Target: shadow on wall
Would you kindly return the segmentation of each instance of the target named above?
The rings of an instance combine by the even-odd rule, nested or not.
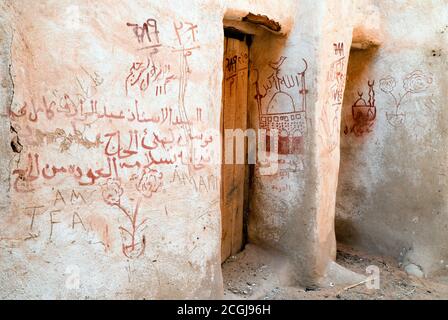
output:
[[[362,216],[358,210],[356,204],[370,201],[364,186],[354,180],[360,174],[356,173],[364,168],[359,168],[359,164],[363,162],[361,155],[363,147],[363,143],[375,130],[377,113],[376,96],[378,85],[374,80],[369,78],[369,70],[377,55],[379,47],[375,46],[366,49],[352,49],[350,53],[347,75],[347,81],[342,112],[340,165],[336,204],[336,214],[335,229],[338,242],[354,247],[366,245],[370,248],[371,244],[366,243],[359,226],[362,222]]]

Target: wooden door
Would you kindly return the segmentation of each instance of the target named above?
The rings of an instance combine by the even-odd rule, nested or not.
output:
[[[223,134],[225,129],[239,129],[246,130],[247,126],[248,113],[247,109],[249,50],[245,40],[245,36],[240,34],[230,34],[226,33],[225,41],[223,93],[222,126]],[[243,164],[225,164],[224,160],[225,150],[225,143],[223,143],[223,155],[221,197],[222,227],[222,238],[221,259],[223,263],[228,257],[237,253],[241,250],[243,243],[243,223],[244,207],[245,183],[247,171],[247,165]]]

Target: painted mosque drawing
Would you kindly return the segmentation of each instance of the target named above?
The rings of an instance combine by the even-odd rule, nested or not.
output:
[[[303,59],[304,67],[302,71],[295,74],[281,75],[281,67],[287,58],[283,56],[277,62],[273,62],[268,65],[274,70],[263,85],[264,95],[260,91],[258,79],[255,84],[257,93],[255,97],[258,108],[260,129],[265,129],[268,135],[267,142],[267,151],[271,151],[272,142],[269,136],[269,132],[273,130],[278,130],[278,154],[285,155],[302,154],[304,146],[303,137],[306,131],[307,122],[306,113],[306,96],[308,92],[306,88],[306,80],[305,75],[308,65],[305,59]],[[296,89],[301,99],[299,104],[295,101],[293,97],[297,96]],[[267,101],[267,103],[261,103]]]

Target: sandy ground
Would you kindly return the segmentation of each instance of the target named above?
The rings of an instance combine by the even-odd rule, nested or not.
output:
[[[282,299],[297,300],[324,299],[333,300],[338,299],[349,300],[372,299],[387,300],[413,300],[448,299],[448,272],[429,279],[422,279],[408,275],[398,266],[398,262],[389,258],[365,254],[346,247],[339,248],[338,252],[337,263],[352,271],[366,275],[366,266],[375,265],[380,269],[380,289],[368,289],[364,283],[352,287],[353,283],[324,288],[303,288],[287,285],[290,281],[285,277],[290,267],[281,257],[277,257],[252,245],[247,245],[244,251],[235,256],[230,257],[223,265],[223,272],[225,291],[225,299],[250,299],[273,300]]]

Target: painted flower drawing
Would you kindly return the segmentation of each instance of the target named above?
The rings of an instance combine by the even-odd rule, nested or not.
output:
[[[140,257],[144,252],[146,245],[145,236],[141,234],[145,226],[147,219],[140,221],[138,215],[143,196],[138,199],[133,207],[123,204],[127,202],[122,203],[123,189],[119,180],[113,179],[108,179],[106,183],[102,187],[102,196],[105,203],[110,206],[118,208],[120,211],[129,222],[129,226],[120,226],[119,228],[122,239],[122,252],[127,258],[134,259]]]
[[[403,86],[406,91],[406,92],[415,93],[420,93],[425,91],[431,85],[433,81],[432,76],[428,75],[425,75],[422,71],[418,70],[417,70],[406,76],[403,81]]]
[[[121,197],[123,194],[123,189],[119,181],[114,179],[108,179],[105,185],[103,185],[102,190],[102,195],[103,199],[106,203],[107,204],[113,206],[113,205],[120,206],[121,204]]]
[[[144,197],[149,198],[161,188],[162,184],[163,173],[153,169],[145,168],[137,179],[136,188]]]

